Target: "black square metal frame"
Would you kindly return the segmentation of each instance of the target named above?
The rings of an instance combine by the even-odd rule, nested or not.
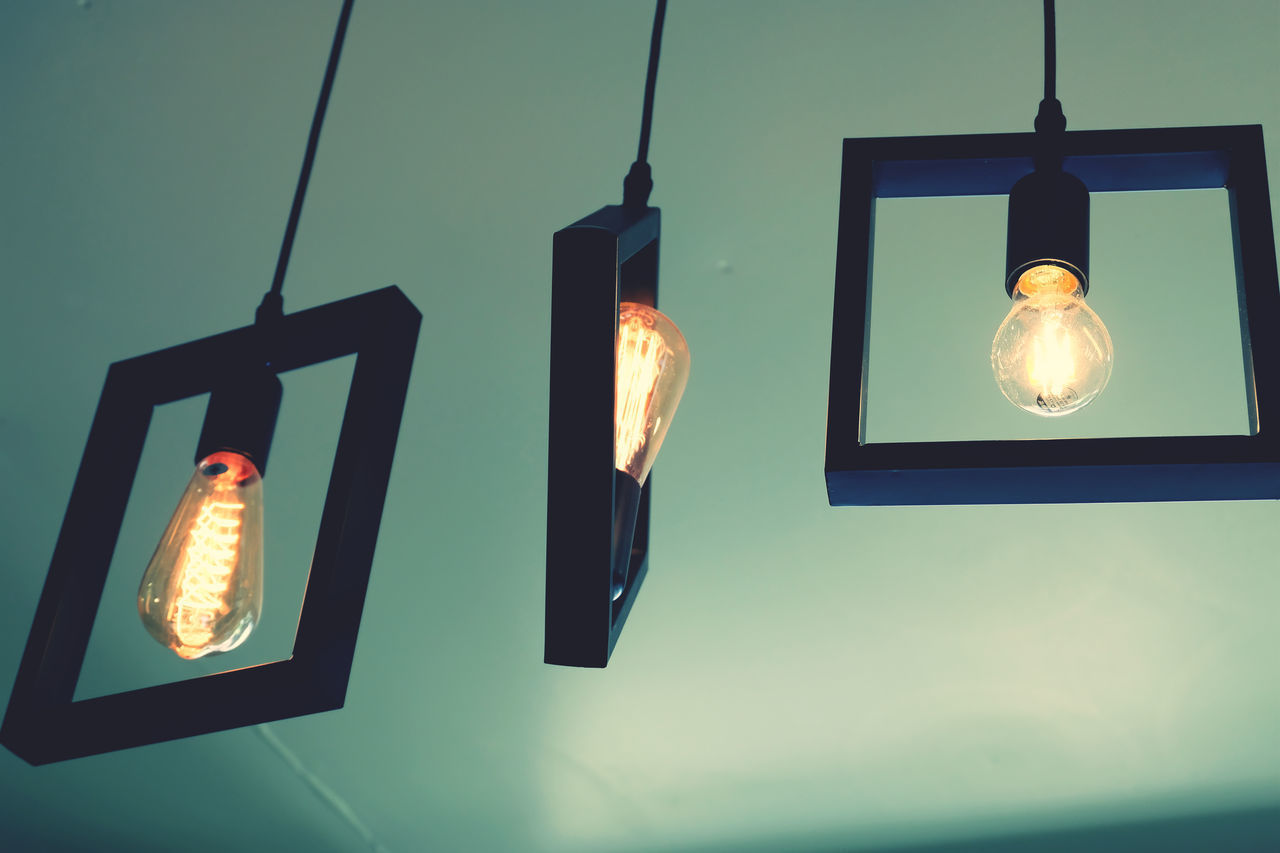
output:
[[[280,373],[355,353],[356,360],[291,657],[287,659],[111,695],[72,701],[154,407],[212,390],[228,354],[248,350],[257,332],[250,326],[112,364],[109,370],[0,733],[0,742],[29,763],[36,765],[339,708],[344,701],[421,319],[420,311],[394,286],[285,316],[272,330],[273,370]]]
[[[830,505],[925,505],[1264,499],[1280,498],[1280,334],[1280,293],[1277,289],[1276,255],[1261,126],[1232,126],[1067,132],[1064,169],[1082,179],[1091,192],[1224,188],[1229,192],[1250,434],[1087,439],[869,443],[865,441],[875,209],[876,198],[1007,194],[1014,183],[1034,169],[1035,133],[889,138],[845,139],[843,154],[825,468]],[[992,281],[1000,281],[1002,270],[993,270]]]
[[[643,489],[626,585],[617,601],[610,598],[615,458],[614,412],[616,341],[620,302],[629,301],[657,307],[658,251],[661,215],[658,209],[607,206],[557,232],[553,240],[546,585],[544,662],[593,668],[606,666],[647,572],[649,513],[653,477],[648,477]]]

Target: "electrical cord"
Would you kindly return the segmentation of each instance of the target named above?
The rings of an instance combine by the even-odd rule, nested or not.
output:
[[[1040,103],[1034,125],[1037,132],[1043,134],[1062,134],[1066,127],[1066,119],[1060,102],[1056,97],[1056,39],[1055,0],[1043,0],[1044,18],[1044,97]]]
[[[624,180],[623,206],[628,207],[646,207],[653,185],[650,166],[647,161],[651,130],[653,106],[659,57],[667,0],[657,0],[651,40],[643,107],[641,129],[637,157]]]
[[[282,288],[299,222],[302,207],[315,158],[320,134],[324,120],[351,14],[354,0],[344,0],[335,32],[324,78],[312,122],[301,170],[270,290],[265,295],[256,312],[256,322],[261,323],[283,316]]]
[[[1054,0],[1044,0],[1044,64],[1045,68],[1044,77],[1044,100],[1051,100],[1055,98],[1056,76],[1056,26]]]

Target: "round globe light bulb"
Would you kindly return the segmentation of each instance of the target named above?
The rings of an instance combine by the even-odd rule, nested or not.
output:
[[[1103,321],[1084,301],[1080,280],[1069,270],[1047,263],[1032,267],[1022,274],[1014,287],[1013,306],[995,334],[990,357],[995,378],[1003,395],[1018,408],[1047,418],[1071,414],[1092,402],[1108,383],[1113,367],[1113,344]]]

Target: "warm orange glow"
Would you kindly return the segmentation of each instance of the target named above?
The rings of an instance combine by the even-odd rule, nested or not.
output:
[[[1057,417],[1075,412],[1089,404],[1106,386],[1112,371],[1113,347],[1109,333],[1099,316],[1085,303],[1081,277],[1053,262],[1040,262],[1020,275],[1014,289],[1012,307],[993,338],[991,360],[993,372],[1001,393],[1017,407],[1042,417]]]
[[[690,364],[688,348],[680,331],[665,315],[650,306],[624,301],[620,306],[617,338],[615,402],[615,467],[643,484],[658,452],[687,382]]]
[[[1080,289],[1079,280],[1068,270],[1052,264],[1042,264],[1031,268],[1019,276],[1015,291],[1048,307],[1043,311],[1044,319],[1027,348],[1026,365],[1029,384],[1038,391],[1039,396],[1050,409],[1069,404],[1074,392],[1070,390],[1076,376],[1072,336],[1060,321],[1059,300],[1066,300]]]
[[[200,508],[199,515],[187,535],[187,545],[180,571],[178,596],[169,608],[168,618],[173,622],[175,633],[185,647],[202,648],[214,637],[210,626],[230,609],[223,599],[238,557],[240,535],[242,503],[210,498]],[[223,488],[217,491],[224,494],[229,489]]]
[[[191,659],[232,649],[245,640],[257,621],[261,597],[261,481],[255,466],[246,457],[230,452],[215,452],[201,461],[145,573],[139,590],[138,607],[144,624],[155,637],[181,657]]]
[[[615,402],[615,465],[625,471],[644,447],[648,436],[649,409],[663,360],[670,355],[660,334],[646,325],[640,317],[634,315],[620,322],[618,331],[617,380]]]
[[[1028,297],[1051,293],[1071,294],[1081,286],[1075,275],[1061,267],[1049,264],[1041,264],[1022,273],[1016,284],[1015,289]]]
[[[1059,397],[1076,378],[1072,339],[1069,332],[1059,323],[1050,320],[1045,322],[1039,333],[1034,338],[1026,360],[1029,381],[1046,397]]]

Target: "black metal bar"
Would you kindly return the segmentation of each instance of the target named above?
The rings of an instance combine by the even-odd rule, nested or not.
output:
[[[334,709],[320,702],[299,663],[287,660],[44,708],[37,719],[29,720],[20,734],[10,730],[3,741],[10,750],[33,765],[44,764]]]
[[[420,315],[415,311],[394,316],[366,317],[359,331],[360,344],[333,465],[294,648],[293,658],[314,669],[312,681],[323,686],[339,708],[345,695],[382,516],[417,339]]]
[[[1261,127],[1242,129],[1233,135],[1231,176],[1228,185],[1238,290],[1246,389],[1251,432],[1269,438],[1280,435],[1280,345],[1276,331],[1280,318],[1280,289],[1277,284],[1276,253],[1264,148]]]
[[[64,519],[11,697],[23,697],[35,709],[71,702],[87,646],[151,418],[152,406],[137,394],[128,374],[118,363],[109,369]],[[9,743],[0,729],[0,742]],[[16,702],[11,698],[10,714]]]
[[[1017,180],[1033,170],[1038,141],[1035,133],[912,137],[888,137],[845,140],[845,149],[873,162],[876,176],[875,195],[880,198],[1007,194]],[[1220,188],[1227,184],[1230,154],[1223,146],[1225,138],[1249,126],[1227,126],[1219,128],[1168,128],[1108,131],[1076,131],[1065,134],[1064,169],[1082,179],[1091,192]]]
[[[1280,496],[1280,455],[1271,444],[1258,444],[1253,436],[1170,437],[1004,441],[886,443],[863,445],[855,455],[854,468],[827,470],[828,491],[832,505],[931,505],[1268,499]]]
[[[827,441],[828,467],[842,468],[854,464],[854,460],[842,455],[842,451],[861,444],[865,435],[865,423],[870,339],[869,314],[871,304],[875,217],[875,177],[873,161],[858,157],[851,163],[846,140],[846,155],[839,212],[836,269],[837,282],[865,282],[865,288],[837,286],[834,297],[832,347],[828,411],[828,434],[856,437],[853,443]],[[854,364],[860,365],[855,373],[843,369]]]
[[[608,659],[606,645],[610,626],[608,562],[613,514],[613,352],[617,317],[616,270],[620,263],[618,242],[612,232],[569,228],[554,237],[550,378],[545,661],[585,666],[604,666]]]

